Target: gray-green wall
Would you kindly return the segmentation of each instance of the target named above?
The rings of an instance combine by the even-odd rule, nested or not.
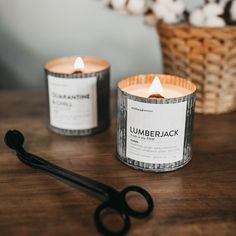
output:
[[[111,11],[104,7],[101,0],[0,0],[0,89],[16,88],[27,89],[35,89],[44,87],[43,73],[43,66],[49,59],[60,56],[67,55],[92,55],[107,59],[112,64],[112,87],[114,88],[118,80],[123,77],[132,74],[154,72],[161,72],[162,68],[161,55],[157,35],[154,28],[143,24],[143,17],[133,17],[122,15],[117,12]],[[190,6],[200,1],[195,1],[187,0]]]

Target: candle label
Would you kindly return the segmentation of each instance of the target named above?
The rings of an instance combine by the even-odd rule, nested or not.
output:
[[[52,126],[63,129],[77,130],[80,129],[88,129],[92,128],[97,127],[97,77],[69,79],[71,78],[61,78],[49,75],[48,76],[48,83],[50,114],[50,122]]]
[[[159,164],[176,162],[183,159],[183,153],[185,130],[185,123],[187,102],[176,103],[172,104],[153,104],[135,101],[128,98],[127,103],[127,119],[126,156],[131,159],[147,163],[155,163]]]

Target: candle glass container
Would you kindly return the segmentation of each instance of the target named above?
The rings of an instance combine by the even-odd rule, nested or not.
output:
[[[100,132],[109,126],[110,120],[110,89],[109,85],[110,75],[110,64],[104,60],[92,57],[82,57],[85,65],[84,71],[80,72],[71,72],[71,68],[73,71],[73,64],[76,59],[75,55],[70,57],[57,58],[48,62],[45,66],[45,71],[46,83],[48,94],[48,100],[49,128],[53,131],[62,135],[75,136],[81,136],[93,134]]]
[[[188,163],[191,159],[192,153],[192,135],[196,90],[196,86],[191,82],[182,78],[174,76],[166,75],[149,74],[133,76],[121,80],[118,84],[118,106],[117,129],[117,155],[119,159],[128,166],[146,171],[161,172],[172,171],[182,167]],[[166,98],[152,98],[144,97],[142,93],[142,87],[149,87],[156,76],[159,77],[165,92],[165,85],[168,89],[168,93],[174,95]],[[132,93],[132,87],[137,90]]]

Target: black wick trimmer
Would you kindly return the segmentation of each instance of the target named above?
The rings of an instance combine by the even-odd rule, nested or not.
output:
[[[123,235],[127,233],[130,227],[130,221],[129,216],[137,218],[144,218],[149,216],[153,212],[154,204],[152,198],[148,192],[142,188],[138,186],[129,186],[119,192],[110,186],[101,183],[65,169],[51,163],[35,155],[28,152],[23,148],[24,138],[23,134],[19,131],[15,130],[9,130],[5,136],[5,142],[7,146],[16,151],[16,155],[21,161],[30,166],[50,173],[54,175],[90,190],[102,196],[106,200],[102,204],[98,206],[94,214],[94,218],[96,226],[99,232],[104,235]],[[116,213],[120,215],[123,221],[122,227],[117,231],[113,231],[107,228],[103,221],[104,217],[103,216],[104,210],[111,210]],[[139,194],[146,200],[147,206],[144,211],[138,211],[132,208],[127,201],[126,195],[130,192],[135,192]]]

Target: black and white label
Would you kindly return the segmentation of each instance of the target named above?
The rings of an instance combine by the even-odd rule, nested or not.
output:
[[[72,79],[66,78],[60,78],[49,75],[48,76],[49,103],[50,109],[50,124],[55,127],[63,129],[77,130],[88,129],[93,128],[97,126],[97,79],[96,77]]]
[[[126,156],[132,159],[143,162],[159,164],[170,163],[182,160],[183,156],[183,151],[185,131],[186,110],[187,102],[184,102],[172,104],[152,104],[135,101],[128,99],[127,106],[127,126],[126,149]]]

